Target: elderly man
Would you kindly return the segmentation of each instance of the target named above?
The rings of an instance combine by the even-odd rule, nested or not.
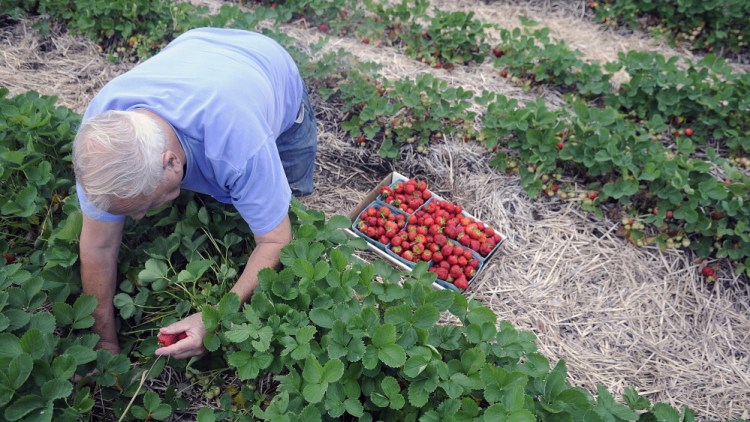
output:
[[[280,249],[290,242],[292,236],[288,212],[291,196],[309,195],[313,189],[313,168],[317,145],[316,123],[303,82],[291,57],[278,43],[260,34],[238,30],[204,28],[189,31],[174,40],[161,52],[108,83],[94,98],[85,113],[73,147],[73,160],[79,199],[84,216],[80,244],[81,277],[84,292],[97,297],[94,331],[100,335],[99,347],[119,353],[113,302],[117,281],[117,258],[126,216],[139,220],[150,210],[174,200],[182,188],[210,195],[222,202],[233,204],[253,232],[257,246],[250,255],[244,270],[231,290],[245,302],[258,284],[257,274],[261,268],[278,266]],[[187,337],[173,345],[157,349],[155,354],[185,358],[205,353],[202,343],[205,331],[199,312],[160,330],[167,334],[186,333]]]

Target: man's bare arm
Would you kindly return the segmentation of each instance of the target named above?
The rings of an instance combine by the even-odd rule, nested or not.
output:
[[[95,322],[92,330],[100,336],[99,347],[118,354],[120,350],[116,330],[113,299],[116,290],[117,276],[117,259],[123,231],[124,222],[111,223],[94,220],[84,215],[80,243],[81,276],[83,292],[93,296],[99,301],[93,314]]]
[[[265,268],[277,268],[280,263],[280,253],[282,248],[291,242],[292,236],[290,219],[286,217],[279,225],[266,234],[255,236],[256,246],[250,255],[246,266],[231,291],[237,294],[243,302],[247,301],[258,285],[258,272]],[[171,334],[186,333],[186,338],[172,345],[160,348],[155,351],[155,355],[166,355],[181,359],[204,354],[203,339],[206,333],[202,320],[202,314],[198,312],[189,316],[182,320],[161,329],[160,333]]]
[[[255,236],[256,246],[249,258],[246,267],[231,291],[238,294],[242,302],[246,302],[250,297],[253,291],[258,285],[258,272],[264,268],[277,268],[280,263],[280,253],[282,248],[291,242],[292,238],[291,224],[288,215],[277,227],[265,234]]]

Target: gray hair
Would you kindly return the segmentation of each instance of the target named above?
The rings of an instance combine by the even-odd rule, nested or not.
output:
[[[127,199],[152,193],[164,179],[164,170],[162,164],[162,155],[166,147],[166,136],[159,124],[148,115],[131,111],[108,111],[87,120],[79,129],[73,142],[73,165],[76,178],[86,194],[90,203],[101,210],[108,211],[114,198]]]

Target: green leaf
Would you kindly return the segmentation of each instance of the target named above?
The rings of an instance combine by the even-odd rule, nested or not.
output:
[[[11,384],[8,386],[16,390],[20,389],[26,381],[32,372],[34,364],[31,355],[24,353],[12,359],[8,365],[7,376]]]
[[[213,331],[217,330],[221,317],[220,311],[212,306],[206,305],[202,307],[202,320],[207,331]]]
[[[417,308],[415,315],[415,320],[414,327],[427,330],[431,328],[437,323],[440,318],[440,314],[437,308],[431,304],[425,304]]]
[[[387,344],[378,350],[378,358],[386,365],[394,368],[402,366],[406,361],[406,354],[404,350],[401,345],[395,344]]]
[[[65,379],[56,378],[48,381],[41,387],[42,396],[45,400],[49,401],[53,401],[60,398],[68,397],[72,391],[73,386],[70,382]]]
[[[145,269],[139,272],[138,278],[145,283],[150,283],[165,278],[168,271],[168,266],[166,262],[161,260],[151,258],[145,262]]]
[[[0,333],[0,358],[13,358],[23,353],[23,348],[21,347],[20,340],[14,335],[10,333]]]
[[[20,339],[20,343],[23,350],[27,353],[34,359],[40,359],[47,351],[45,347],[40,347],[40,345],[45,345],[44,337],[38,329],[30,329],[25,333],[24,333]]]
[[[237,325],[233,325],[232,328],[224,333],[226,338],[230,341],[234,343],[240,343],[248,339],[256,330],[256,328],[247,324],[241,324]]]
[[[330,270],[330,267],[327,262],[323,261],[319,261],[315,264],[314,271],[314,275],[313,279],[316,280],[320,280],[326,277]]]
[[[73,316],[74,322],[71,328],[78,329],[88,328],[94,325],[94,319],[91,315],[97,305],[97,299],[89,295],[82,295],[73,303]]]
[[[218,309],[219,313],[222,317],[226,317],[234,314],[238,312],[240,308],[241,302],[240,298],[237,294],[233,292],[229,292],[223,296],[218,305]]]
[[[317,403],[321,401],[325,393],[327,388],[327,384],[322,384],[314,383],[312,384],[306,384],[303,389],[303,397],[310,403]]]
[[[213,409],[211,409],[206,407],[202,407],[198,412],[197,415],[197,422],[215,422],[216,420],[216,416]]]
[[[301,258],[297,258],[294,262],[292,269],[295,275],[300,278],[313,279],[315,275],[315,267],[309,262]]]
[[[20,419],[35,410],[43,407],[47,404],[41,397],[34,395],[26,395],[21,397],[5,409],[4,416],[7,421],[15,421]]]
[[[324,328],[332,328],[336,318],[331,310],[327,309],[319,308],[315,308],[310,311],[309,316],[311,321],[317,325]]]
[[[52,372],[55,377],[64,379],[68,379],[74,375],[77,366],[76,361],[74,357],[66,354],[62,354],[54,358],[51,366]]]
[[[355,417],[359,418],[364,415],[364,408],[362,404],[359,400],[352,398],[347,398],[344,402],[344,407],[347,413]]]
[[[347,217],[342,215],[334,215],[327,221],[327,227],[334,230],[339,229],[348,228],[352,224],[351,220]]]
[[[379,348],[392,344],[396,342],[396,327],[391,324],[383,324],[376,329],[373,335],[372,340],[373,345]]]
[[[323,367],[321,377],[322,382],[333,383],[339,380],[343,376],[344,370],[344,363],[337,359],[333,359],[328,361]]]
[[[476,373],[484,366],[486,357],[485,353],[482,349],[478,348],[479,347],[470,349],[464,351],[461,356],[461,362],[464,372],[469,375]]]
[[[209,332],[204,336],[203,340],[203,344],[206,349],[211,352],[218,350],[221,345],[221,341],[219,337],[213,332]]]
[[[311,356],[306,360],[302,375],[304,380],[309,383],[319,383],[322,381],[323,373],[323,367],[318,361],[315,357]]]
[[[349,260],[346,254],[339,249],[335,249],[329,253],[329,257],[334,270],[341,272],[345,270],[345,269],[349,264]]]

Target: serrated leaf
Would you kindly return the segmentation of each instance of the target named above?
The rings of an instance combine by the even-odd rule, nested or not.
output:
[[[139,272],[138,278],[145,283],[149,283],[165,278],[168,271],[168,267],[167,263],[161,260],[152,258],[147,260],[144,266],[144,270]]]
[[[18,390],[26,381],[32,372],[34,364],[31,355],[27,353],[22,353],[11,360],[8,365],[7,376],[10,383],[9,387],[13,388],[14,390]]]
[[[336,318],[331,310],[319,308],[315,308],[310,311],[309,316],[311,321],[317,325],[324,328],[332,328]]]
[[[15,401],[6,408],[4,414],[6,421],[15,421],[20,419],[35,410],[44,407],[46,403],[41,397],[34,395],[24,395]]]
[[[424,406],[427,402],[429,398],[429,392],[425,390],[424,381],[417,381],[409,384],[408,391],[408,396],[410,404],[415,407],[420,408]]]
[[[377,327],[372,337],[372,342],[376,347],[381,348],[387,345],[392,344],[396,342],[396,327],[391,324],[384,324],[378,327]]]
[[[218,329],[219,321],[220,323],[221,316],[218,310],[212,306],[207,305],[202,307],[202,320],[207,331],[214,331]]]
[[[68,379],[74,375],[77,366],[76,361],[74,357],[66,354],[62,354],[54,358],[51,367],[52,373],[55,377],[64,379]]]
[[[424,371],[427,367],[430,361],[427,357],[419,355],[410,357],[404,364],[404,374],[411,378],[415,378]]]
[[[395,368],[402,366],[406,361],[406,354],[402,346],[395,344],[387,344],[378,350],[378,358],[386,365],[390,367]]]
[[[225,337],[230,341],[234,343],[240,343],[248,339],[255,332],[255,328],[247,324],[243,323],[238,325],[233,325],[232,328],[224,333]]]
[[[293,263],[292,269],[295,275],[300,278],[313,279],[315,275],[315,267],[311,263],[306,260],[300,258],[296,258]]]
[[[347,398],[344,402],[344,407],[347,413],[353,416],[358,418],[364,416],[364,408],[362,404],[359,400],[352,398]]]
[[[326,225],[329,228],[334,230],[338,229],[342,229],[351,226],[352,222],[348,217],[341,215],[333,215],[328,221]]]
[[[213,352],[219,349],[221,345],[221,340],[215,333],[211,332],[205,335],[203,339],[203,345],[208,351]]]
[[[349,260],[344,252],[338,249],[335,249],[330,252],[329,257],[334,270],[341,272],[349,265]]]
[[[344,363],[337,359],[333,359],[328,361],[322,368],[321,381],[325,383],[333,383],[338,381],[343,376],[344,370]]]
[[[317,403],[321,401],[325,393],[328,384],[311,383],[313,384],[306,384],[303,389],[303,397],[310,403]]]
[[[423,304],[416,310],[414,320],[414,327],[427,330],[433,327],[437,323],[440,318],[440,314],[437,308],[431,304]]]
[[[53,401],[57,399],[62,398],[69,396],[73,389],[73,385],[68,381],[64,379],[57,378],[47,381],[41,388],[42,396],[45,400],[49,401]]]
[[[40,359],[47,351],[45,347],[39,347],[45,344],[44,337],[38,329],[30,329],[25,333],[24,333],[20,339],[20,343],[23,350],[27,353],[34,359]]]
[[[241,305],[241,301],[238,295],[233,292],[229,292],[222,297],[218,305],[218,309],[220,316],[225,317],[237,313],[239,310]]]

